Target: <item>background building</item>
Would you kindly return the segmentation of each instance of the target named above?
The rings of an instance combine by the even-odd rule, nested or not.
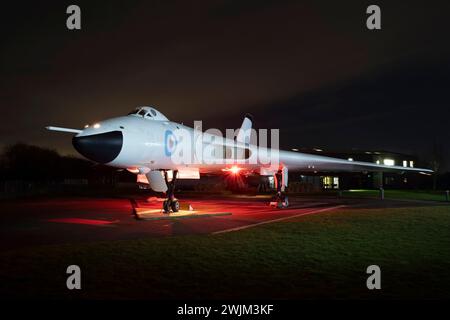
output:
[[[422,188],[428,184],[430,180],[430,176],[425,176],[418,173],[410,172],[400,173],[380,173],[367,171],[369,172],[344,173],[332,172],[327,174],[321,173],[316,174],[306,173],[294,174],[289,182],[303,184],[312,184],[311,188],[316,190],[325,189],[369,189],[382,187],[387,188],[403,189]],[[310,149],[304,148],[292,150],[294,151],[346,159],[350,161],[361,161],[390,166],[414,167],[419,166],[426,167],[426,164],[420,163],[416,156],[386,151],[376,150],[378,151],[359,150],[343,151],[339,152],[327,151],[317,148]]]

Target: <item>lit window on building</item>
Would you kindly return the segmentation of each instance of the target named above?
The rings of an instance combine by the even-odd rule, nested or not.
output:
[[[339,187],[339,177],[326,176],[324,177],[323,178],[323,185],[324,189],[338,189]]]
[[[384,159],[383,161],[384,165],[390,166],[394,166],[395,165],[395,161],[392,159]]]
[[[376,164],[380,164],[380,160],[376,160]]]
[[[414,161],[409,161],[410,167],[413,168],[414,166]]]
[[[403,167],[407,167],[408,166],[407,161],[408,160],[403,160]]]
[[[339,189],[339,177],[333,177],[333,183],[335,188],[338,189]]]

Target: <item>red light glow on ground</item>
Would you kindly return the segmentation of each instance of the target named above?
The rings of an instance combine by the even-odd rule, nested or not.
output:
[[[50,219],[46,221],[53,222],[61,223],[76,224],[90,225],[99,226],[106,225],[114,223],[116,221],[100,220],[89,219],[75,218],[62,218],[58,219]]]

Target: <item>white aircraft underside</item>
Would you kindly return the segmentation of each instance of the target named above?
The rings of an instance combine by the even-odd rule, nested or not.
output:
[[[298,152],[277,150],[260,147],[248,143],[251,126],[251,117],[246,117],[235,140],[223,138],[205,133],[201,144],[204,148],[207,144],[211,150],[216,148],[217,152],[206,152],[200,162],[197,156],[187,163],[181,163],[173,160],[174,151],[185,143],[193,144],[187,140],[198,141],[195,138],[200,132],[184,125],[170,121],[162,114],[152,107],[140,107],[126,116],[108,119],[86,127],[82,130],[56,127],[46,127],[50,130],[74,133],[73,144],[76,150],[85,157],[95,162],[126,169],[137,174],[142,183],[146,180],[155,191],[166,191],[167,187],[163,172],[178,170],[178,179],[189,178],[199,178],[201,173],[220,173],[234,166],[242,170],[268,176],[273,175],[280,171],[283,175],[283,187],[287,186],[287,171],[332,172],[385,172],[396,171],[400,172],[411,171],[428,174],[433,171],[427,169],[384,165],[366,162],[354,161]],[[180,132],[188,136],[182,139],[178,137]]]

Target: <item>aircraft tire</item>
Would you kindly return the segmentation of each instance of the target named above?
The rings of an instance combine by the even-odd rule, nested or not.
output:
[[[170,213],[170,207],[168,199],[167,201],[166,199],[163,203],[163,209],[164,213]]]
[[[171,208],[173,212],[178,212],[180,207],[179,201],[177,200],[173,201],[171,204]]]

